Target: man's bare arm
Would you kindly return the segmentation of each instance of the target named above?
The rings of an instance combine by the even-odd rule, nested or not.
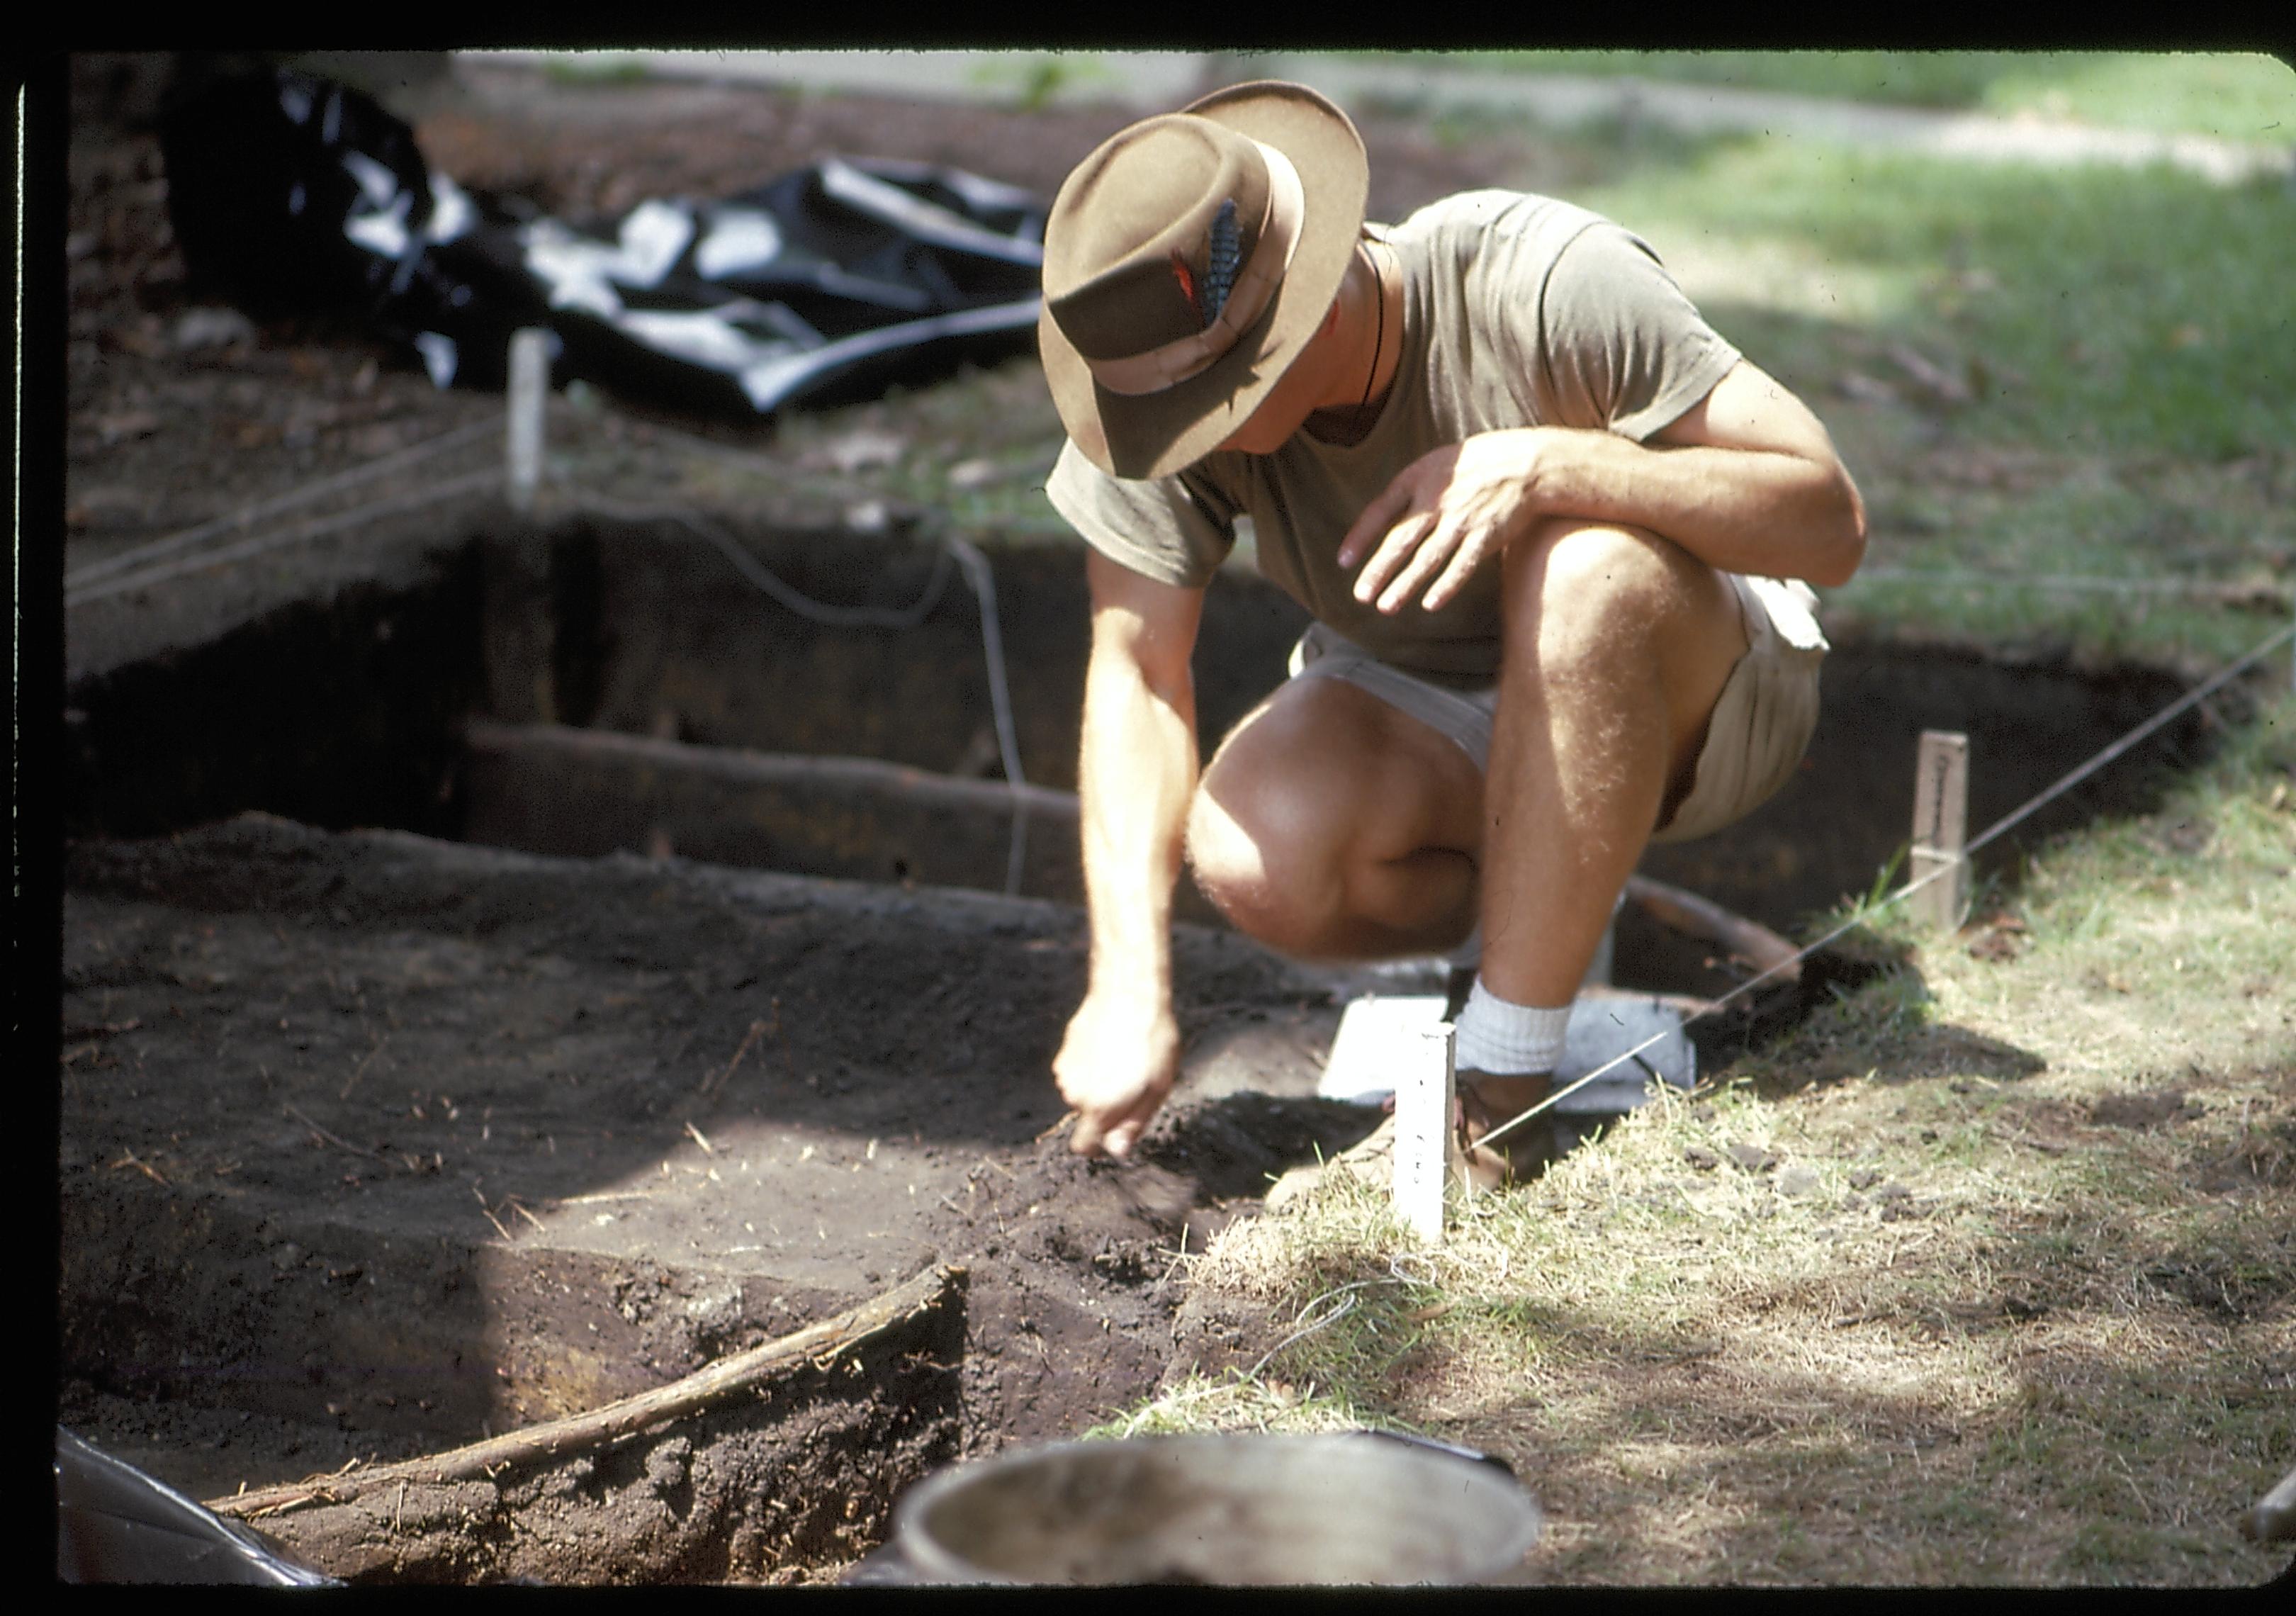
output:
[[[1177,1068],[1178,1038],[1171,1009],[1170,915],[1198,759],[1191,658],[1201,617],[1202,593],[1146,579],[1094,551],[1086,562],[1093,603],[1092,651],[1086,676],[1079,765],[1082,852],[1091,931],[1091,965],[1086,999],[1070,1021],[1053,1068],[1063,1098],[1079,1112],[1070,1145],[1078,1152],[1127,1155],[1170,1090]]]
[[[1354,593],[1390,613],[1418,595],[1431,610],[1452,598],[1477,567],[1544,518],[1570,516],[1642,526],[1667,537],[1718,570],[1835,585],[1847,581],[1862,560],[1866,538],[1863,504],[1824,428],[1801,401],[1757,367],[1742,360],[1698,405],[1655,435],[1660,447],[1644,446],[1606,431],[1538,427],[1488,432],[1421,457],[1366,507],[1343,540],[1339,558],[1343,568],[1364,562]]]

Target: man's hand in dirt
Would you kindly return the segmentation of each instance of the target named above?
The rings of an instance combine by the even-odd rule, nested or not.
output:
[[[1179,1038],[1168,1004],[1149,996],[1090,994],[1070,1021],[1053,1068],[1062,1096],[1078,1116],[1070,1136],[1070,1148],[1079,1155],[1103,1152],[1120,1160],[1128,1155],[1169,1093],[1177,1075]]]
[[[1430,452],[1406,467],[1361,513],[1343,538],[1336,557],[1342,570],[1364,563],[1352,590],[1357,599],[1391,615],[1423,591],[1423,608],[1434,611],[1454,599],[1477,569],[1496,557],[1540,515],[1533,488],[1542,428],[1492,431]]]

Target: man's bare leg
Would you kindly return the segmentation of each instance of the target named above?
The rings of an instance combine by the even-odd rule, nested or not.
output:
[[[1471,1136],[1513,1117],[1545,1095],[1554,1054],[1491,1061],[1480,1053],[1516,1038],[1516,1049],[1555,1049],[1580,981],[1660,816],[1687,792],[1712,709],[1748,640],[1735,590],[1718,574],[1669,542],[1637,529],[1554,521],[1507,554],[1503,596],[1508,626],[1481,826],[1483,951],[1476,1000],[1462,1020],[1462,1063],[1490,1066],[1470,1084]]]
[[[1747,641],[1734,590],[1718,575],[1669,542],[1633,530],[1554,523],[1509,554],[1505,589],[1511,628],[1492,746],[1489,789],[1457,745],[1358,687],[1337,679],[1292,680],[1238,725],[1208,767],[1189,818],[1188,850],[1199,883],[1246,934],[1303,958],[1356,959],[1447,950],[1464,940],[1480,908],[1485,985],[1515,1004],[1565,1005],[1573,996],[1663,806],[1685,789],[1713,703]]]
[[[1477,918],[1481,778],[1471,759],[1447,738],[1345,680],[1324,677],[1289,681],[1234,729],[1207,767],[1188,819],[1188,855],[1197,882],[1242,931],[1297,957],[1327,960],[1388,958],[1452,948],[1466,939]]]

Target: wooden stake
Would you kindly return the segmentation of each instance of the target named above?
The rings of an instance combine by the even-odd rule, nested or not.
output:
[[[525,328],[512,333],[509,358],[509,416],[507,454],[507,487],[511,507],[523,516],[534,511],[541,473],[544,402],[549,390],[551,332],[538,328]]]
[[[1392,1198],[1398,1218],[1430,1244],[1442,1243],[1446,1189],[1452,1180],[1465,1181],[1454,1117],[1456,1087],[1455,1029],[1447,1021],[1425,1032],[1423,1055],[1399,1074],[1396,1095]]]
[[[1966,830],[1968,742],[1964,733],[1924,731],[1918,753],[1910,876],[1917,883],[1937,870],[1950,868],[1914,895],[1909,903],[1917,918],[1934,930],[1956,931],[1966,918],[1970,902],[1970,870],[1964,856]]]

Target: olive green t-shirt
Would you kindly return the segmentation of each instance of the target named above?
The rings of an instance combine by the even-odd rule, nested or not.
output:
[[[1390,618],[1352,597],[1353,575],[1334,564],[1339,543],[1361,509],[1420,455],[1484,431],[1543,424],[1610,431],[1639,442],[1676,420],[1704,397],[1738,361],[1739,352],[1710,327],[1644,242],[1618,226],[1572,204],[1527,193],[1481,190],[1432,203],[1396,226],[1365,226],[1396,251],[1404,278],[1399,367],[1376,421],[1359,443],[1341,447],[1300,431],[1269,456],[1217,451],[1176,474],[1152,480],[1119,480],[1101,471],[1067,443],[1046,487],[1051,504],[1094,547],[1141,575],[1185,587],[1202,587],[1234,546],[1235,517],[1250,515],[1261,572],[1321,620],[1382,660],[1447,684],[1488,684],[1499,666],[1498,568],[1486,565],[1445,608],[1431,613],[1414,605]]]

